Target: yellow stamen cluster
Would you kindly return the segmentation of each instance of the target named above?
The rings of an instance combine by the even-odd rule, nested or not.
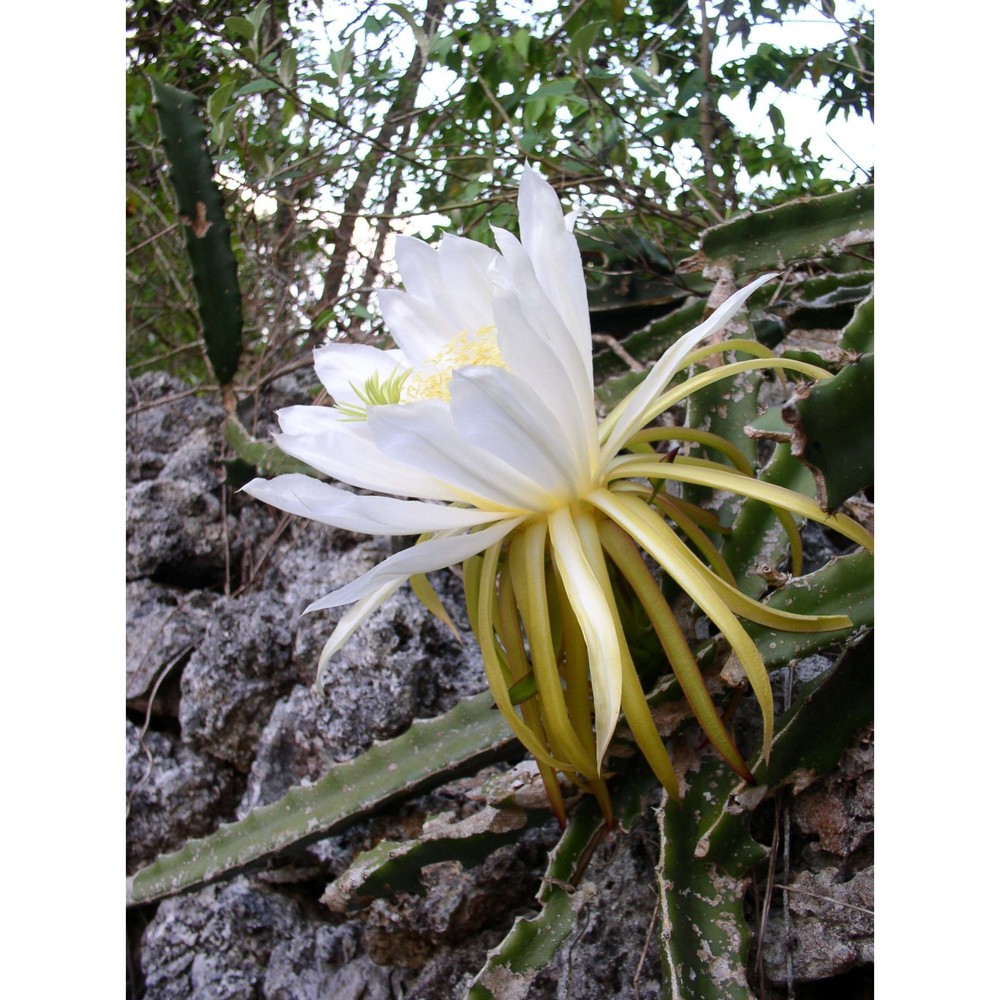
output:
[[[403,385],[399,399],[401,403],[433,399],[450,400],[450,382],[456,369],[465,366],[485,366],[506,367],[497,343],[496,327],[482,327],[473,334],[464,331],[451,340],[433,356],[411,370],[409,377]]]

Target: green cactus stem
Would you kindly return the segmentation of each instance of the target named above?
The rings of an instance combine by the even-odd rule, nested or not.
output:
[[[154,80],[151,85],[164,150],[171,167],[170,177],[176,194],[179,217],[184,226],[187,250],[191,266],[207,356],[220,386],[229,387],[237,371],[242,347],[241,299],[235,258],[232,248],[221,195],[213,180],[213,165],[207,149],[204,127],[198,115],[196,98],[189,93]]]
[[[771,209],[746,214],[706,230],[702,236],[701,251],[704,267],[727,266],[736,276],[773,269],[783,269],[795,263],[842,255],[854,247],[871,243],[874,238],[874,185],[820,197],[796,199]]]
[[[872,295],[857,305],[854,316],[844,329],[840,344],[842,349],[860,354],[873,352],[874,342],[874,296]]]
[[[393,739],[377,744],[356,759],[336,765],[314,785],[292,788],[281,800],[255,810],[238,822],[221,826],[214,834],[190,841],[176,852],[163,856],[127,880],[127,900],[130,905],[148,902],[258,866],[284,850],[314,842],[400,799],[460,776],[519,750],[500,713],[493,711],[491,695],[484,693],[460,702],[456,707],[435,719],[415,721],[408,731]]]
[[[233,450],[237,459],[252,471],[245,476],[244,483],[255,474],[270,477],[288,473],[300,473],[317,478],[323,478],[314,469],[286,454],[277,445],[270,442],[254,440],[236,416],[229,415],[223,423],[223,435],[226,442]]]
[[[874,483],[874,360],[872,355],[866,355],[846,366],[831,380],[806,388],[799,388],[782,410],[782,417],[792,429],[791,449],[813,472],[816,482],[817,500],[823,510],[833,513],[845,500]]]
[[[742,911],[749,870],[767,856],[767,851],[750,836],[747,825],[748,814],[764,797],[794,775],[802,782],[834,768],[849,743],[873,717],[873,645],[870,632],[847,649],[833,669],[806,687],[779,724],[768,764],[758,759],[753,768],[757,784],[751,790],[719,762],[702,757],[686,774],[689,786],[683,805],[666,800],[657,814],[661,833],[661,855],[657,871],[662,917],[661,953],[663,958],[664,1000],[689,997],[701,1000],[752,1000],[745,973],[750,931]]]
[[[593,852],[607,833],[607,826],[595,799],[588,796],[575,809],[560,840],[549,856],[549,863],[537,897],[542,909],[532,918],[519,917],[506,937],[490,954],[488,960],[477,976],[468,1000],[504,1000],[511,997],[529,997],[534,977],[549,964],[577,926],[578,918],[589,897],[576,889]],[[615,818],[623,830],[629,830],[642,814],[644,802],[659,786],[649,769],[640,764],[632,767],[611,789]]]

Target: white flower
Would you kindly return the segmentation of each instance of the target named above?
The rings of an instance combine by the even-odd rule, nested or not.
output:
[[[636,494],[636,477],[704,482],[721,477],[723,486],[788,507],[787,492],[720,471],[660,462],[654,454],[621,455],[622,448],[663,409],[664,390],[698,343],[724,326],[769,274],[745,287],[667,351],[636,390],[599,426],[595,415],[591,334],[581,255],[553,190],[534,170],[524,169],[519,194],[520,237],[494,229],[498,250],[447,235],[437,251],[412,238],[397,237],[396,260],[406,290],[382,291],[379,302],[397,349],[334,343],[315,352],[316,371],[337,406],[295,406],[280,412],[279,447],[329,477],[384,496],[359,495],[299,474],[250,482],[246,492],[283,510],[359,533],[421,536],[418,542],[317,601],[308,610],[355,605],[343,615],[323,653],[324,663],[388,597],[411,577],[464,562],[470,618],[478,635],[493,696],[517,734],[545,767],[562,769],[599,793],[601,764],[622,707],[648,758],[669,788],[671,769],[642,697],[611,595],[604,553],[623,549],[616,524],[671,572],[733,643],[770,722],[770,695],[760,658],[733,613],[748,617],[750,602],[694,556],[665,522],[661,510]],[[722,729],[703,719],[710,737],[736,767],[743,762]],[[515,709],[509,688],[530,675],[538,695]],[[809,618],[809,627],[843,627],[846,620]],[[558,636],[552,636],[554,607],[564,607]],[[517,622],[523,623],[531,655],[526,659]],[[822,517],[815,505],[797,512]]]

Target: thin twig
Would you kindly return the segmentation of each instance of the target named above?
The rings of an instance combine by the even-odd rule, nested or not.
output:
[[[128,817],[134,797],[148,781],[153,769],[153,759],[152,754],[145,742],[145,737],[148,731],[151,720],[152,709],[160,686],[174,667],[195,648],[193,644],[188,644],[166,664],[156,681],[150,693],[143,726],[140,732],[139,739],[140,746],[147,759],[147,768],[142,778],[133,788],[128,796],[126,810],[126,818]]]
[[[617,339],[607,334],[595,333],[591,335],[593,341],[604,344],[610,348],[614,354],[622,360],[629,368],[632,372],[641,372],[645,371],[645,366],[638,362],[621,344]]]
[[[834,898],[809,891],[793,885],[775,883],[775,887],[785,891],[797,893],[857,911],[873,917],[875,915],[873,910],[845,902]]]
[[[126,249],[125,257],[160,239],[171,232],[179,226],[180,222],[175,222],[159,232],[149,237],[133,247]]]
[[[795,1000],[793,951],[791,946],[792,936],[791,915],[787,895],[783,899],[783,912],[786,984],[788,1000]],[[791,809],[783,809],[783,878],[786,883],[791,879]],[[794,686],[794,666],[786,665],[784,672],[782,698],[784,711],[788,712],[791,706]]]
[[[647,956],[653,933],[659,914],[660,902],[658,896],[655,900],[653,913],[648,926],[647,932],[637,968],[633,978],[633,984],[635,1000],[640,1000],[639,991],[639,984],[642,971]]]
[[[201,349],[201,345],[197,343],[190,343],[170,350],[147,360],[135,362],[127,366],[127,371],[134,371],[138,369],[161,363],[166,360],[177,355],[189,352],[193,350],[197,351]]]
[[[264,544],[264,552],[257,564],[253,566],[247,580],[232,594],[233,598],[238,597],[250,588],[258,574],[270,555],[281,535],[291,522],[292,518],[290,514],[284,513],[281,518],[277,527]]]
[[[775,872],[777,860],[777,852],[781,828],[782,788],[775,795],[775,817],[764,899],[762,907],[759,936],[759,945],[757,957],[757,968],[759,975],[763,978],[764,948],[764,940],[767,928],[775,879]]]
[[[131,416],[140,412],[151,409],[182,399],[187,398],[200,392],[212,391],[210,387],[196,386],[179,393],[158,398],[158,399],[143,403],[131,408],[126,411],[126,416]]]

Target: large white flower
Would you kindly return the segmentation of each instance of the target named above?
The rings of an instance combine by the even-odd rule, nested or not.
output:
[[[672,395],[663,392],[698,343],[724,326],[769,274],[742,289],[667,351],[640,385],[600,426],[595,416],[591,335],[581,255],[553,190],[536,171],[524,169],[518,199],[520,237],[494,229],[498,250],[447,235],[437,251],[415,239],[398,237],[395,257],[406,290],[382,291],[379,302],[397,349],[334,343],[315,352],[316,371],[336,406],[298,406],[280,411],[279,447],[329,477],[384,496],[359,495],[300,474],[250,482],[247,492],[283,510],[356,532],[421,536],[416,543],[312,604],[308,610],[354,605],[341,618],[323,653],[324,663],[383,602],[409,578],[463,562],[469,610],[497,705],[543,768],[563,770],[601,796],[601,764],[622,708],[643,750],[667,787],[676,792],[676,780],[649,714],[619,622],[605,556],[617,562],[657,627],[666,652],[710,738],[734,767],[746,769],[715,713],[693,661],[689,663],[660,605],[630,553],[636,543],[672,575],[730,639],[762,704],[770,740],[771,704],[764,667],[735,614],[784,628],[838,628],[844,618],[801,618],[768,611],[735,590],[721,570],[696,558],[665,520],[682,524],[686,515],[664,498],[652,499],[649,480],[673,479],[733,490],[809,517],[831,521],[810,501],[714,463],[665,462],[647,447],[622,453],[651,419],[701,384],[691,379]],[[743,368],[782,364],[819,378],[827,373],[806,366],[755,358]],[[851,521],[836,517],[833,524],[864,545],[871,540]],[[683,530],[698,545],[698,528]]]

